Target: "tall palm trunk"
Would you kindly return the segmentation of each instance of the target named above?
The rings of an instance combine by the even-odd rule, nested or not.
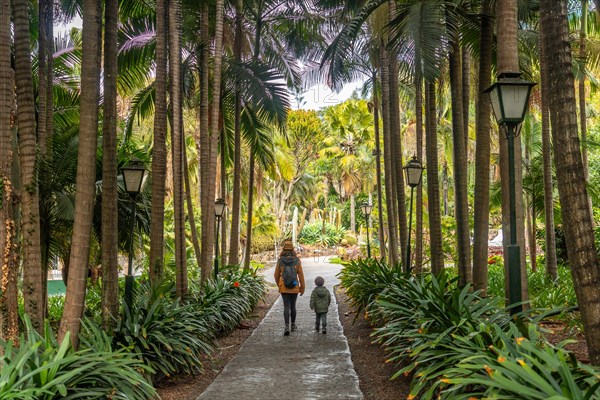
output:
[[[166,0],[157,0],[156,5],[156,56],[155,99],[154,134],[152,165],[152,192],[149,273],[151,279],[160,279],[163,273],[164,265],[164,215],[165,207],[164,203],[166,179],[166,145],[167,123],[167,106],[166,102],[167,90],[167,30],[168,20]]]
[[[397,208],[396,198],[394,189],[395,179],[395,174],[392,165],[392,149],[390,127],[389,81],[389,74],[387,52],[385,45],[382,40],[381,47],[381,68],[382,104],[383,135],[384,149],[384,172],[386,196],[386,201],[388,221],[388,237],[390,260],[390,264],[395,264],[399,262],[400,258],[398,248]]]
[[[0,210],[0,250],[2,266],[0,278],[0,338],[5,341],[17,339],[19,332],[18,322],[17,281],[17,264],[13,261],[16,255],[15,224],[13,217],[13,204],[16,199],[12,189],[11,168],[11,163],[13,156],[13,135],[11,127],[11,110],[14,97],[13,93],[14,81],[12,74],[11,61],[10,0],[0,0],[0,179],[2,183],[0,187],[0,196],[2,203]]]
[[[588,206],[588,198],[577,126],[576,100],[574,90],[575,84],[572,69],[572,58],[569,43],[569,32],[567,16],[567,0],[557,0],[552,2],[540,2],[541,25],[544,31],[544,39],[543,43],[548,74],[548,95],[554,145],[562,150],[554,153],[556,166],[557,182],[561,204],[561,210],[569,261],[584,328],[591,364],[600,365],[600,276],[599,261],[594,242],[593,219]]]
[[[247,206],[246,240],[244,252],[244,270],[248,270],[250,266],[252,239],[252,219],[254,198],[255,172],[255,157],[254,152],[250,148],[249,173],[249,180]]]
[[[83,50],[81,76],[81,91],[80,124],[76,186],[75,212],[69,265],[70,265],[64,309],[59,331],[59,340],[63,340],[67,332],[71,332],[71,340],[74,346],[78,346],[78,335],[84,308],[91,236],[91,231],[95,193],[95,167],[98,126],[98,110],[100,75],[101,4],[94,0],[84,0],[83,14],[82,43]]]
[[[228,265],[237,265],[239,262],[239,246],[241,203],[241,93],[240,82],[236,79],[235,109],[234,112],[234,149],[233,172],[233,194],[231,212],[231,224]],[[236,0],[236,27],[234,47],[234,57],[237,62],[241,61],[243,26],[243,0]]]
[[[380,256],[381,260],[385,260],[386,256],[385,241],[383,211],[383,201],[382,184],[381,180],[382,176],[381,165],[381,150],[379,124],[379,101],[377,87],[377,74],[375,70],[372,77],[373,83],[373,99],[374,131],[375,148],[376,158],[377,199],[378,205],[379,230],[380,252]]]
[[[453,156],[455,213],[457,245],[459,282],[461,286],[472,283],[472,272],[470,260],[470,249],[468,203],[467,174],[467,163],[463,113],[462,74],[460,46],[456,37],[449,57],[452,112]]]
[[[578,84],[580,129],[582,145],[582,159],[586,181],[589,185],[589,161],[588,152],[586,98],[586,78],[585,71],[582,71]],[[589,7],[589,0],[581,0],[581,23],[580,30],[579,53],[579,58],[583,63],[584,68],[587,58],[586,46],[587,36],[587,30]],[[588,201],[591,214],[593,215],[593,210],[591,198]]]
[[[213,249],[215,241],[215,216],[213,211],[213,204],[215,200],[216,182],[216,174],[217,158],[219,138],[219,123],[221,80],[221,73],[223,34],[224,0],[217,0],[216,5],[215,28],[215,50],[213,60],[213,68],[212,105],[210,117],[210,132],[204,132],[210,135],[208,152],[208,159],[203,160],[202,165],[205,169],[203,190],[201,194],[202,214],[202,261],[203,265],[210,265],[213,253]]]
[[[184,195],[183,170],[183,154],[185,150],[183,136],[182,91],[181,68],[181,41],[180,37],[181,23],[181,0],[170,0],[168,21],[170,90],[170,95],[173,120],[171,128],[173,188],[173,196],[175,240],[176,288],[176,296],[182,298],[188,293],[188,281],[186,253],[185,222]]]
[[[547,65],[545,61],[545,30],[543,25],[540,30],[540,63],[541,89],[541,114],[542,132],[541,130],[542,144],[543,174],[544,184],[545,237],[545,268],[546,274],[554,280],[558,278],[554,216],[553,184],[552,167],[552,151],[550,119],[550,115],[548,106],[549,86]]]
[[[491,84],[493,33],[492,8],[491,4],[492,0],[484,0],[482,7],[482,15],[480,35],[479,62],[477,99],[476,124],[475,184],[474,211],[473,265],[473,280],[475,290],[480,290],[485,297],[487,292],[488,280],[488,266],[487,262],[488,254],[490,182],[490,156],[491,106],[488,95],[484,92]]]
[[[416,156],[418,160],[423,160],[423,81],[421,72],[418,66],[415,76],[415,107],[416,127],[415,131],[416,139]],[[415,272],[419,274],[422,270],[423,258],[423,186],[421,182],[416,189],[416,221],[415,232],[416,236],[415,245]],[[419,67],[420,62],[416,63]]]
[[[21,168],[22,191],[21,189],[22,235],[23,291],[25,312],[29,315],[35,329],[39,330],[43,329],[44,313],[43,279],[42,274],[40,229],[39,204],[39,197],[36,167],[37,159],[37,147],[35,121],[35,110],[33,82],[31,72],[31,60],[28,6],[29,2],[24,0],[13,1],[14,34],[15,38],[15,73],[17,93],[17,112]]]
[[[517,45],[517,0],[499,0],[496,4],[498,46],[497,65],[498,74],[506,72],[519,72]],[[517,243],[521,250],[521,298],[527,302],[528,294],[525,236],[525,225],[522,177],[522,145],[520,139],[515,139],[514,144],[514,162],[516,223],[517,237]],[[510,209],[508,151],[508,139],[501,128],[499,137],[500,149],[500,163],[502,194],[502,224],[504,243],[505,287],[505,293],[508,302],[510,287],[508,280],[508,252],[507,248],[510,236]]]
[[[399,81],[398,76],[399,70],[398,66],[397,53],[394,51],[389,51],[389,72],[390,126],[390,133],[392,141],[392,165],[395,171],[396,180],[395,181],[397,208],[398,212],[399,242],[403,258],[406,259],[406,246],[408,239],[408,233],[405,187],[403,172],[402,144],[400,132],[399,89]],[[394,0],[388,0],[388,17],[390,22],[396,18],[396,5]],[[411,266],[405,265],[405,270]]]
[[[435,82],[427,82],[425,94],[426,122],[426,160],[428,206],[430,238],[431,264],[431,270],[433,274],[439,274],[444,268],[444,261],[442,243],[439,184],[438,171],[437,126],[435,87]]]
[[[48,85],[47,72],[47,61],[48,57],[47,53],[48,47],[47,42],[52,39],[48,37],[47,32],[46,16],[48,11],[49,4],[49,0],[39,0],[38,5],[38,90],[38,117],[37,132],[38,144],[40,152],[43,156],[46,152],[47,132],[46,133],[47,125],[46,121],[47,117],[46,109],[47,105],[46,90]]]
[[[118,18],[119,0],[106,0],[105,5],[104,63],[104,90],[103,135],[102,207],[102,318],[105,326],[112,326],[114,321],[112,317],[117,315],[119,310],[118,263],[117,257],[118,251],[117,184],[117,91],[117,79],[118,69],[117,65],[118,49],[117,37],[118,33]]]
[[[191,189],[189,179],[188,169],[187,150],[185,145],[183,151],[183,173],[185,188],[185,197],[187,209],[188,216],[188,220],[190,225],[190,234],[198,267],[201,265],[201,258],[200,260],[201,251],[199,242],[198,238],[194,212],[193,207]]]
[[[210,88],[209,75],[210,40],[209,33],[209,8],[207,2],[203,2],[201,15],[201,30],[200,35],[202,44],[200,58],[200,79],[201,83],[200,114],[200,147],[199,151],[200,159],[200,169],[199,173],[201,182],[200,189],[200,201],[202,228],[201,239],[204,240],[204,225],[206,222],[205,214],[209,213],[214,214],[210,208],[206,208],[205,192],[207,176],[209,172],[208,164],[210,156],[209,113],[209,86]],[[201,278],[203,282],[209,279],[212,263],[207,263],[205,254],[211,251],[208,247],[206,243],[202,242],[202,247],[200,269],[201,267]]]

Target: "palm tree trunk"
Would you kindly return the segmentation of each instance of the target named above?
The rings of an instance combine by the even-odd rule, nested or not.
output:
[[[201,254],[200,246],[197,233],[197,229],[195,221],[195,217],[193,207],[190,183],[189,181],[188,166],[187,153],[186,146],[184,146],[183,151],[183,174],[185,186],[185,197],[187,208],[189,224],[190,224],[190,234],[192,243],[194,248],[194,252],[198,266],[202,265],[201,264],[200,254]]]
[[[255,159],[254,152],[250,148],[249,173],[249,179],[247,207],[246,241],[245,245],[244,254],[244,270],[249,270],[251,258],[252,234],[252,214],[254,198],[253,193],[254,193],[255,167]]]
[[[184,188],[183,177],[183,153],[185,149],[183,137],[182,92],[181,65],[181,41],[180,37],[181,23],[181,2],[177,0],[170,0],[168,14],[169,48],[170,96],[172,109],[173,123],[171,127],[173,190],[174,223],[175,233],[176,296],[182,298],[186,296],[188,289],[188,281],[185,232]]]
[[[394,170],[392,166],[392,149],[390,127],[389,79],[389,74],[387,52],[385,45],[382,40],[381,47],[381,73],[382,95],[382,108],[384,155],[384,165],[387,214],[388,218],[388,237],[390,260],[390,264],[395,264],[399,262],[400,258],[398,250],[398,232],[396,215],[397,211],[394,188],[395,178]]]
[[[213,71],[212,104],[210,119],[210,136],[208,153],[209,157],[206,163],[203,164],[207,167],[205,174],[205,185],[203,186],[202,199],[202,261],[203,265],[209,265],[212,257],[215,240],[215,217],[214,212],[211,212],[215,198],[216,184],[216,171],[219,136],[219,121],[221,82],[221,69],[223,36],[224,0],[216,0],[216,6],[215,29],[215,51],[213,59]]]
[[[580,129],[582,145],[582,159],[586,181],[589,185],[589,161],[588,152],[586,98],[586,78],[585,71],[582,71],[578,84],[579,106]],[[587,30],[589,7],[589,0],[581,0],[581,24],[580,31],[579,54],[579,58],[583,63],[582,67],[584,67],[587,59],[586,45],[587,37]],[[593,210],[591,196],[588,201],[591,214],[593,215]]]
[[[406,257],[406,245],[408,238],[408,230],[405,189],[403,171],[403,159],[400,123],[399,100],[399,85],[398,72],[399,74],[397,55],[396,51],[389,51],[389,79],[390,85],[389,89],[390,103],[390,131],[393,152],[392,159],[392,166],[394,167],[396,179],[394,187],[396,188],[396,199],[398,206],[398,211],[399,233],[401,253],[404,258]],[[394,0],[388,0],[388,17],[390,22],[396,18],[396,6]],[[411,267],[405,265],[405,269]]]
[[[577,126],[576,102],[574,90],[575,84],[572,69],[572,57],[568,39],[567,0],[557,0],[552,2],[540,2],[541,25],[544,32],[545,63],[547,63],[549,104],[554,145],[562,151],[555,152],[556,174],[561,206],[563,225],[572,275],[579,306],[583,322],[590,360],[593,365],[600,365],[600,276],[599,261],[594,242],[593,218],[589,211],[587,191]]]
[[[479,61],[476,121],[475,187],[474,208],[473,269],[474,290],[480,290],[483,296],[487,295],[488,277],[488,266],[487,262],[488,256],[490,177],[490,156],[491,106],[488,95],[484,92],[491,84],[493,33],[492,8],[491,4],[492,0],[484,0],[482,8],[482,17],[480,35]]]
[[[29,315],[35,329],[41,331],[43,327],[44,316],[43,275],[41,259],[41,250],[38,185],[36,168],[37,158],[37,147],[35,121],[35,107],[33,81],[31,73],[31,60],[29,26],[28,2],[24,0],[13,1],[14,34],[15,38],[15,73],[17,93],[17,114],[19,135],[22,188],[21,192],[22,234],[23,291],[25,312]]]
[[[167,105],[166,101],[167,91],[167,30],[168,20],[166,0],[157,0],[156,5],[156,60],[155,95],[154,138],[152,164],[152,196],[150,242],[149,273],[151,280],[159,279],[163,276],[164,262],[164,215],[165,207],[164,203],[166,179],[166,146],[167,124]]]
[[[209,18],[209,10],[208,5],[205,1],[202,6],[201,27],[200,37],[202,41],[200,63],[201,96],[200,107],[200,169],[199,173],[201,182],[200,189],[200,201],[202,228],[201,239],[204,240],[204,225],[206,222],[206,213],[214,214],[211,208],[207,208],[207,201],[205,198],[205,189],[207,185],[207,180],[209,172],[210,152],[209,117],[209,59],[210,55]],[[212,263],[206,263],[207,255],[205,254],[212,251],[206,243],[202,242],[201,262],[200,264],[202,281],[209,280]]]
[[[102,183],[102,312],[102,318],[104,325],[108,327],[114,324],[113,317],[118,315],[119,309],[118,264],[117,255],[118,251],[117,172],[117,86],[116,88],[118,69],[117,65],[118,49],[117,37],[118,33],[118,20],[119,0],[106,0],[105,5],[104,76],[103,142]]]
[[[40,152],[43,156],[46,152],[47,134],[46,130],[47,128],[46,118],[47,120],[47,114],[46,110],[47,106],[46,90],[49,83],[47,76],[47,61],[48,57],[47,53],[48,47],[47,42],[52,39],[48,37],[46,30],[47,30],[46,17],[49,5],[49,0],[39,0],[38,5],[38,93],[38,111],[37,132],[38,144]]]
[[[519,72],[517,45],[517,0],[501,0],[496,3],[498,42],[497,68],[498,74],[506,72]],[[522,177],[522,147],[521,140],[514,140],[514,159],[515,193],[517,194],[515,199],[516,217],[517,243],[521,250],[521,298],[527,302],[528,294],[525,236],[525,222]],[[508,282],[508,253],[507,248],[510,235],[510,201],[509,189],[508,142],[507,138],[500,129],[499,145],[500,149],[500,163],[502,194],[502,224],[504,243],[505,285],[508,302],[510,286]]]
[[[231,212],[231,228],[230,233],[229,256],[228,265],[237,265],[239,262],[239,246],[241,203],[241,97],[240,82],[236,80],[236,86],[234,118],[234,149],[233,172],[233,194]],[[234,47],[234,57],[237,62],[241,61],[243,26],[243,0],[236,0],[236,27]]]
[[[415,76],[415,107],[416,127],[415,131],[416,139],[416,158],[422,162],[423,158],[423,78],[418,67]],[[422,273],[423,255],[423,186],[421,182],[416,189],[416,221],[415,232],[416,236],[415,245],[415,273]],[[421,63],[417,61],[417,66]]]
[[[220,197],[226,200],[227,198],[227,179],[226,156],[226,131],[224,128],[224,122],[221,114],[220,141],[220,192]],[[222,218],[221,219],[220,227],[221,231],[219,234],[221,239],[220,243],[221,249],[220,253],[221,257],[221,263],[225,265],[227,258],[227,237],[228,215],[228,208],[226,207]]]
[[[13,135],[11,127],[11,112],[14,96],[13,92],[14,80],[12,75],[11,58],[10,0],[0,0],[0,178],[2,182],[0,189],[0,196],[3,200],[0,209],[0,254],[2,254],[2,267],[0,277],[0,338],[5,341],[16,340],[19,334],[18,315],[17,263],[13,262],[17,255],[15,236],[16,227],[13,217],[13,205],[16,199],[12,189],[11,168],[11,163],[13,156]]]
[[[550,115],[548,106],[549,86],[547,65],[545,61],[545,46],[544,41],[545,30],[542,25],[540,32],[540,65],[541,87],[541,114],[542,132],[541,130],[542,144],[543,174],[544,184],[545,237],[545,268],[546,274],[554,280],[558,278],[554,213],[552,162],[552,151],[550,119]]]
[[[356,227],[355,206],[355,195],[352,193],[350,196],[350,225],[351,231],[352,233],[356,233]]]
[[[444,260],[442,244],[439,183],[438,174],[437,127],[436,102],[435,95],[435,82],[427,82],[425,94],[426,122],[426,162],[428,205],[430,240],[431,262],[431,272],[438,275],[444,268]]]
[[[84,309],[87,278],[88,274],[89,254],[95,190],[95,168],[98,125],[98,112],[100,73],[101,4],[94,0],[84,0],[83,14],[82,45],[83,51],[81,77],[81,91],[80,126],[77,169],[75,210],[70,257],[70,267],[64,309],[58,336],[61,342],[69,331],[72,344],[77,348],[79,331]]]
[[[468,203],[467,174],[467,163],[463,113],[462,74],[460,46],[456,37],[449,57],[450,71],[450,78],[452,109],[453,152],[454,186],[454,195],[458,262],[459,285],[463,286],[472,282],[472,272],[470,258],[470,249]]]
[[[377,194],[379,226],[380,256],[381,261],[386,259],[385,241],[383,211],[383,201],[382,184],[381,180],[382,176],[381,165],[381,148],[380,143],[379,120],[379,101],[376,88],[377,84],[377,75],[375,71],[372,78],[373,82],[373,101],[374,129],[375,150],[376,156],[376,164]]]

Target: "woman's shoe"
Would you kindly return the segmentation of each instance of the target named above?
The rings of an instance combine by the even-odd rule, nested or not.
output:
[[[296,324],[292,324],[291,327],[291,331],[294,332],[298,329],[297,328]]]

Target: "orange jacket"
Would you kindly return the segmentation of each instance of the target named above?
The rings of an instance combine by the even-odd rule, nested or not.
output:
[[[277,283],[280,293],[299,293],[304,294],[305,290],[305,284],[303,272],[301,262],[299,258],[296,267],[295,266],[298,279],[299,285],[291,289],[286,287],[283,282],[283,266],[278,259],[277,264],[275,268],[274,278]]]

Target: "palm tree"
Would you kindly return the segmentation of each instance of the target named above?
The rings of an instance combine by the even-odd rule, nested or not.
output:
[[[498,74],[505,72],[519,72],[519,67],[517,45],[517,0],[505,0],[496,3],[496,17],[498,42],[497,69]],[[527,281],[527,271],[525,259],[524,210],[523,204],[522,171],[522,148],[520,140],[515,140],[514,146],[515,162],[514,168],[515,178],[515,191],[517,195],[515,201],[516,215],[517,242],[521,250],[521,297],[525,302],[528,298]],[[502,224],[504,243],[504,252],[506,273],[505,278],[506,295],[508,300],[510,288],[508,284],[508,254],[507,250],[510,226],[508,171],[508,140],[500,129],[500,162],[502,193]]]
[[[112,317],[117,315],[119,310],[118,265],[117,255],[118,251],[117,166],[117,81],[118,69],[117,65],[118,47],[117,41],[119,0],[106,0],[105,5],[104,61],[104,76],[103,131],[102,142],[103,146],[102,175],[102,318],[105,326],[111,326],[114,320]]]
[[[554,190],[553,183],[552,160],[552,151],[550,119],[548,104],[549,89],[547,65],[544,61],[545,60],[544,29],[540,29],[540,66],[541,88],[541,99],[542,147],[544,191],[545,232],[546,251],[545,258],[546,274],[554,280],[558,277],[555,228],[554,219],[554,201],[553,196]]]
[[[181,41],[180,37],[181,25],[181,2],[176,0],[169,5],[169,62],[170,84],[170,94],[172,115],[171,136],[173,182],[173,203],[174,209],[175,243],[176,285],[176,293],[178,297],[183,297],[187,294],[188,284],[186,250],[185,225],[183,168],[183,154],[185,150],[183,136],[183,125],[181,65]]]
[[[456,36],[453,41],[449,59],[450,81],[452,108],[453,163],[455,188],[454,186],[456,231],[458,256],[459,285],[465,285],[472,282],[472,272],[470,260],[470,251],[469,228],[467,183],[467,161],[463,114],[469,110],[463,110],[461,50]]]
[[[224,5],[224,0],[216,0],[215,32],[214,37],[215,45],[213,59],[213,78],[211,102],[210,131],[201,133],[206,135],[210,135],[208,153],[202,152],[206,156],[201,161],[205,179],[201,194],[202,216],[202,249],[201,258],[203,265],[210,265],[212,259],[215,236],[215,216],[213,211],[213,206],[215,199],[217,157],[220,132],[219,127],[221,104],[221,89],[223,33]]]
[[[38,183],[36,170],[37,154],[37,147],[35,123],[35,110],[33,82],[32,78],[28,7],[28,1],[14,1],[13,13],[15,32],[15,72],[18,108],[17,113],[18,121],[22,187],[21,194],[22,229],[23,285],[25,312],[29,314],[34,328],[41,331],[43,324],[45,308],[44,303],[41,255]]]
[[[164,261],[164,206],[166,171],[166,154],[167,108],[166,100],[167,92],[167,13],[166,0],[156,0],[156,76],[154,84],[155,90],[154,140],[153,145],[152,172],[152,221],[150,241],[149,274],[152,280],[159,278],[163,275]]]
[[[482,16],[480,32],[479,62],[476,122],[476,160],[475,185],[474,212],[473,257],[473,281],[475,290],[481,290],[484,296],[487,290],[488,274],[487,275],[488,266],[487,262],[488,254],[490,180],[489,176],[490,156],[491,106],[488,95],[483,92],[491,85],[493,32],[492,9],[491,0],[484,0],[482,7]]]
[[[4,305],[0,310],[0,338],[5,341],[17,339],[19,332],[18,322],[17,283],[17,276],[15,224],[13,217],[13,208],[14,196],[11,177],[12,169],[12,160],[13,136],[11,126],[11,110],[13,103],[13,82],[11,62],[11,47],[10,0],[1,0],[0,5],[0,179],[2,183],[0,190],[0,196],[3,200],[0,210],[0,248],[7,250],[3,257],[3,266],[1,274],[0,303]]]
[[[240,83],[239,79],[236,79],[236,85],[234,117],[234,140],[233,181],[230,238],[228,265],[237,265],[239,261],[239,243],[241,204],[241,120],[242,104]],[[243,19],[243,0],[236,0],[236,26],[234,47],[233,51],[235,61],[239,63],[242,61]]]
[[[425,139],[426,155],[427,189],[431,258],[431,270],[433,274],[439,274],[444,268],[444,264],[441,225],[440,204],[440,198],[438,178],[437,130],[437,122],[435,92],[436,87],[434,82],[427,82],[425,93],[426,127]]]
[[[84,0],[83,15],[83,53],[81,75],[81,99],[80,122],[76,190],[75,212],[69,264],[70,268],[63,315],[58,334],[60,342],[64,339],[67,332],[71,332],[71,339],[74,345],[78,345],[78,338],[84,307],[90,248],[91,230],[95,192],[95,162],[98,128],[98,111],[100,72],[101,4],[94,0]]]
[[[554,154],[563,225],[569,256],[569,262],[586,335],[586,340],[592,364],[600,366],[600,332],[597,328],[600,324],[600,292],[599,288],[600,278],[599,261],[594,242],[593,219],[589,209],[585,175],[578,133],[574,76],[571,68],[572,58],[568,40],[567,0],[540,3],[540,20],[543,33],[544,59],[541,61],[547,63],[548,79],[548,96],[552,127],[552,134],[554,145],[562,150]]]

